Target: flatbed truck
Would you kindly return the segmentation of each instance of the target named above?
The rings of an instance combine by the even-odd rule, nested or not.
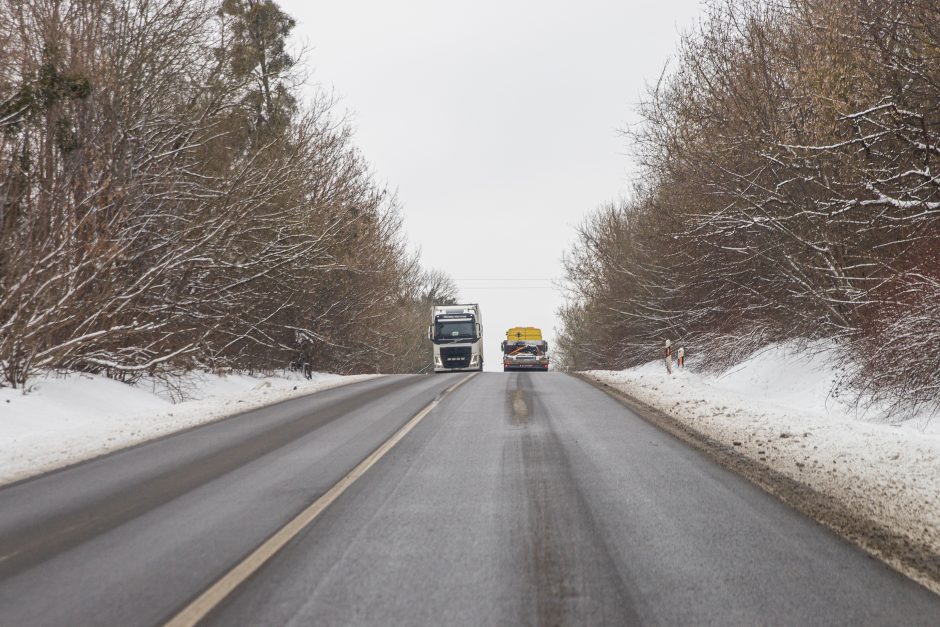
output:
[[[513,327],[506,331],[506,339],[501,345],[503,356],[503,371],[530,370],[549,371],[549,364],[548,343],[542,339],[541,329],[533,327]]]

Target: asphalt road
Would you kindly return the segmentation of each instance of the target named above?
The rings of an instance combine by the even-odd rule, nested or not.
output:
[[[205,622],[220,625],[312,625],[819,624],[936,625],[940,620],[940,599],[636,416],[612,398],[581,380],[556,373],[482,374],[447,396],[407,435],[282,550],[210,613]],[[468,375],[384,378],[324,392],[249,413],[0,490],[0,625],[152,625],[169,619],[285,523],[319,497],[444,390]]]

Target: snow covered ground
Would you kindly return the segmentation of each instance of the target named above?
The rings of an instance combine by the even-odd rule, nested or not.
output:
[[[0,388],[0,485],[18,480],[243,411],[321,390],[365,379],[375,375],[349,376],[315,373],[310,381],[295,373],[285,373],[280,376],[256,377],[235,374],[224,376],[197,373],[187,377],[171,388],[161,381],[144,380],[132,386],[99,376],[73,374],[32,379],[28,395],[9,388]]]
[[[842,503],[855,512],[940,554],[940,417],[920,416],[893,425],[874,415],[858,415],[852,406],[829,395],[838,375],[830,365],[825,353],[796,352],[785,346],[774,346],[718,376],[696,374],[687,370],[668,375],[662,360],[624,371],[593,371],[586,374],[668,414],[674,419],[715,440]]]

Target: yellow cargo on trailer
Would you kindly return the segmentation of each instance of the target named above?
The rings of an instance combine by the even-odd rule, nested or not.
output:
[[[538,341],[542,340],[541,330],[539,328],[531,327],[513,327],[506,331],[506,339],[511,342],[516,341]]]
[[[503,361],[504,371],[517,370],[533,370],[548,371],[549,366],[548,343],[542,339],[541,329],[533,327],[513,327],[506,331],[506,341],[502,342]]]

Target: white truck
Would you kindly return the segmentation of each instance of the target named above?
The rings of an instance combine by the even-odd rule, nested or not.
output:
[[[454,305],[432,305],[431,316],[431,323],[428,330],[428,336],[433,345],[434,372],[471,371],[483,371],[483,353],[482,324],[480,308],[478,304],[458,304]]]

